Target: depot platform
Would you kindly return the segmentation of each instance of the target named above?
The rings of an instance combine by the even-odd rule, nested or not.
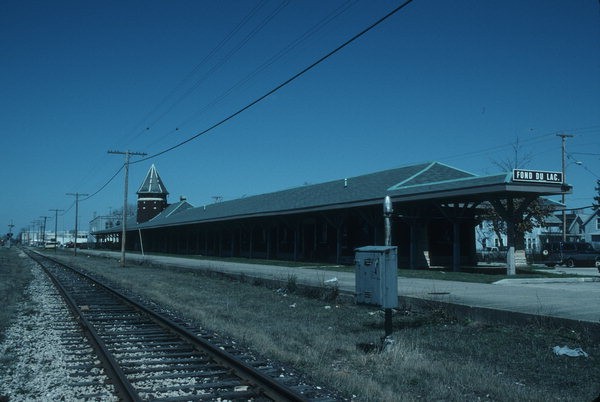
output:
[[[580,275],[576,277],[532,279],[504,279],[492,284],[487,284],[402,277],[399,270],[398,284],[399,306],[411,308],[440,306],[460,316],[478,320],[516,324],[529,322],[550,324],[585,331],[600,338],[600,275],[596,268],[560,268],[552,271]],[[355,273],[305,267],[289,267],[189,258],[178,256],[143,255],[127,253],[125,258],[128,263],[147,263],[166,267],[215,271],[232,276],[281,282],[285,284],[293,277],[296,284],[315,287],[336,286],[341,293],[354,296],[355,282]],[[122,255],[118,252],[91,250],[81,250],[77,252],[119,260]]]

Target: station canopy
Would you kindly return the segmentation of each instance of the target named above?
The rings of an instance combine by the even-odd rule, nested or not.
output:
[[[480,176],[437,162],[428,162],[352,177],[344,178],[314,185],[307,185],[275,192],[193,207],[185,200],[173,204],[148,222],[137,224],[134,219],[127,223],[128,230],[145,229],[262,217],[336,210],[372,205],[381,205],[386,195],[390,197],[395,206],[432,202],[440,204],[457,203],[480,203],[511,198],[559,195],[570,190],[570,186],[562,183],[562,176],[556,176],[556,172],[540,172],[528,179],[529,175],[519,175],[520,171],[508,172],[485,176]],[[120,227],[116,226],[110,229],[94,232],[98,234],[118,232]],[[545,180],[544,173],[554,173],[550,180]],[[541,175],[543,179],[535,179]]]

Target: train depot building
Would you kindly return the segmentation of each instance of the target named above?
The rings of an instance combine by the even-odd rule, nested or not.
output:
[[[348,264],[354,264],[355,249],[365,245],[384,245],[383,199],[387,196],[391,198],[393,209],[391,244],[398,247],[398,267],[415,269],[442,266],[459,270],[461,266],[476,265],[475,226],[480,222],[483,204],[490,203],[507,223],[509,230],[508,246],[514,245],[514,228],[522,218],[525,207],[540,196],[559,195],[571,189],[562,182],[562,174],[554,172],[517,171],[487,176],[478,176],[438,162],[429,162],[265,194],[194,207],[183,198],[170,205],[167,200],[168,191],[153,164],[138,191],[137,214],[126,222],[126,250],[158,253]],[[94,232],[96,247],[120,249],[121,224]]]

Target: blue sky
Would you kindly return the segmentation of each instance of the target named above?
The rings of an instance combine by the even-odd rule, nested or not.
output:
[[[567,180],[575,189],[567,198],[568,207],[590,206],[600,170],[600,3],[596,0],[416,1],[296,80],[225,124],[168,153],[130,165],[129,196],[131,201],[151,164],[155,164],[175,203],[182,194],[196,207],[212,202],[215,195],[226,200],[433,160],[481,175],[500,172],[497,162],[514,158],[514,145],[519,142],[519,160],[529,160],[524,168],[561,171],[560,132],[575,135],[567,140]],[[103,190],[80,204],[80,228],[86,229],[94,214],[103,215],[123,205],[123,173],[108,181],[123,165],[124,156],[107,154],[108,150],[129,150],[153,155],[201,132],[271,90],[398,6],[400,1],[350,1],[251,0],[219,2],[199,1],[106,1],[102,2],[5,0],[0,3],[0,116],[2,168],[0,234],[13,220],[16,232],[56,208],[67,211],[59,219],[59,230],[74,228],[73,192],[94,194],[109,181]]]

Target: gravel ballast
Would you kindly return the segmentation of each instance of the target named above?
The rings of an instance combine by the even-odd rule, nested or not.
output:
[[[18,315],[6,332],[4,341],[0,346],[0,353],[4,363],[0,371],[0,398],[12,400],[101,400],[105,401],[118,400],[113,395],[112,387],[105,384],[107,379],[100,368],[93,351],[73,321],[65,318],[71,316],[66,306],[41,269],[30,260],[24,264],[32,271],[33,279],[25,291],[25,300],[18,305]]]

